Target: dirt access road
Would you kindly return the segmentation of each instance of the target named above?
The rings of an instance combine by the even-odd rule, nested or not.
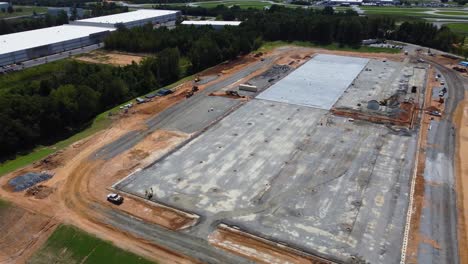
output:
[[[146,121],[165,110],[181,103],[186,104],[196,98],[185,99],[185,91],[191,88],[193,82],[189,81],[179,86],[175,94],[132,108],[128,114],[120,114],[110,128],[79,142],[42,162],[24,168],[1,178],[0,186],[6,186],[8,180],[25,172],[47,170],[55,172],[55,176],[44,184],[56,191],[40,200],[36,196],[26,197],[24,192],[14,193],[4,187],[0,192],[0,197],[35,212],[40,212],[61,222],[73,224],[104,239],[111,240],[118,246],[163,263],[186,263],[198,262],[198,259],[228,259],[229,255],[208,245],[206,252],[198,246],[199,241],[190,241],[185,247],[193,250],[186,251],[178,249],[174,238],[178,233],[168,231],[182,228],[196,221],[195,217],[160,206],[149,205],[143,201],[128,196],[125,203],[118,209],[105,201],[105,196],[108,192],[107,188],[137,167],[144,167],[176,145],[189,138],[189,134],[160,130],[151,130]],[[223,74],[215,80],[199,87],[202,92],[206,89],[207,93],[238,81],[251,74],[271,66],[273,59],[263,63],[249,55],[228,64],[224,64],[208,70],[203,75]],[[117,147],[116,153],[107,159],[88,159],[97,151],[108,144]],[[128,146],[128,141],[122,142],[124,146],[114,143],[130,131],[138,131],[143,136]],[[115,227],[126,221],[141,222],[138,230],[123,231]],[[143,239],[134,233],[151,234],[147,231],[142,231],[142,227],[160,231],[152,243],[147,243],[149,239]],[[167,249],[167,247],[192,255],[202,255],[196,259],[179,254]],[[120,219],[119,223],[108,224],[109,218]],[[235,255],[230,262],[240,262]],[[98,206],[103,210],[95,210]]]
[[[463,99],[465,90],[468,89],[468,80],[453,70],[445,67],[445,58],[424,57],[444,78],[448,92],[448,98],[443,106],[443,114],[441,118],[435,118],[425,114],[423,124],[420,129],[424,136],[420,150],[422,159],[418,167],[418,173],[417,177],[409,243],[406,262],[411,263],[467,263],[465,225],[463,215],[463,197],[467,192],[466,185],[459,179],[467,177],[460,170],[460,159],[463,163],[463,159],[460,154],[466,146],[462,143],[455,144],[456,140],[463,140],[461,131],[455,132],[455,127],[463,127],[463,123],[460,124],[461,115],[456,113],[457,106]],[[432,91],[428,89],[426,96],[429,100],[426,105],[439,106],[434,104]],[[431,86],[441,86],[438,82],[432,81]],[[428,76],[428,80],[433,80],[434,76]],[[435,76],[436,71],[431,72]]]
[[[136,169],[146,166],[178,145],[194,136],[193,133],[174,132],[161,129],[161,124],[178,118],[183,111],[192,107],[197,101],[202,100],[210,93],[228,86],[233,86],[265,71],[275,63],[289,62],[297,57],[304,57],[325,50],[283,47],[264,55],[264,61],[249,55],[235,61],[217,66],[202,73],[202,77],[222,74],[206,84],[199,85],[201,92],[189,99],[185,99],[184,93],[192,87],[192,81],[181,84],[174,94],[131,109],[128,114],[118,114],[111,127],[77,143],[51,157],[45,162],[40,162],[9,174],[0,179],[0,186],[4,187],[9,179],[29,171],[51,170],[56,176],[43,184],[55,191],[47,195],[40,196],[25,196],[24,192],[14,193],[6,188],[0,189],[0,197],[10,201],[33,212],[39,212],[60,222],[74,225],[101,238],[112,241],[118,246],[162,263],[193,263],[199,262],[222,263],[248,263],[252,261],[212,246],[206,242],[172,230],[179,230],[196,223],[196,216],[172,210],[162,206],[151,205],[142,200],[127,196],[124,204],[118,208],[104,201],[111,185]],[[385,54],[369,54],[325,51],[332,54],[401,60],[401,56]],[[96,157],[97,153],[105,153],[101,156]]]

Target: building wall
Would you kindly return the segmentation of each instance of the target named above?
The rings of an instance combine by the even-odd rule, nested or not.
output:
[[[156,17],[152,18],[138,20],[130,22],[124,23],[122,24],[127,28],[131,28],[139,26],[143,26],[149,23],[152,23],[153,25],[160,24],[168,22],[177,20],[179,13],[175,13],[177,14],[170,14]],[[89,26],[114,28],[118,24],[106,23],[91,22],[81,21],[73,21],[69,24],[78,25]]]
[[[110,32],[104,32],[92,34],[86,37],[78,38],[66,41],[43,46],[33,48],[20,51],[12,52],[0,55],[0,66],[3,66],[17,63],[29,60],[71,50],[95,44],[102,42],[105,37]]]
[[[6,9],[9,7],[9,3],[0,3],[0,9],[8,10]]]

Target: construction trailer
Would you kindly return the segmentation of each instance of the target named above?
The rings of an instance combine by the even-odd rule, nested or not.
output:
[[[256,86],[246,84],[242,84],[240,85],[239,86],[239,90],[247,91],[252,92],[258,92],[258,87]]]

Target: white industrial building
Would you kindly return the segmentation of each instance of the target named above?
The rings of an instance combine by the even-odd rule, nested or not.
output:
[[[0,35],[0,66],[9,65],[46,56],[87,46],[103,42],[104,38],[112,31],[116,30],[117,24],[122,24],[128,28],[144,25],[148,23],[155,25],[164,25],[169,22],[175,23],[175,22],[181,11],[161,10],[140,10],[131,12],[74,21],[69,25],[58,26],[4,35]]]
[[[0,2],[0,10],[2,10],[6,11],[10,5],[10,3],[8,2]]]
[[[180,11],[168,10],[157,10],[143,9],[140,10],[105,16],[91,18],[87,19],[79,20],[71,22],[71,24],[78,25],[90,26],[105,27],[113,28],[120,24],[124,25],[125,27],[130,28],[138,26],[142,26],[146,24],[150,23],[154,25],[160,25],[169,22],[175,22],[180,14]]]
[[[241,21],[221,21],[209,20],[205,20],[203,21],[184,21],[180,24],[184,25],[188,25],[188,26],[192,25],[196,27],[203,26],[211,26],[216,29],[220,29],[224,27],[225,26],[239,26],[241,23]]]
[[[328,2],[334,5],[341,5],[345,6],[354,5],[361,5],[363,4],[363,0],[331,0]]]
[[[10,34],[0,36],[0,66],[4,66],[54,54],[91,45],[102,42],[105,37],[110,31],[114,31],[115,29],[99,27],[68,25],[59,26],[46,28]]]

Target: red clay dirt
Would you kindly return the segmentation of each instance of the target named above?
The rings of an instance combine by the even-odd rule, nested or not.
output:
[[[209,237],[209,242],[213,245],[231,252],[237,254],[241,255],[258,263],[278,264],[282,263],[301,264],[325,264],[334,263],[323,259],[309,255],[308,255],[288,247],[282,245],[276,244],[272,242],[252,235],[224,225],[220,225]]]
[[[457,133],[457,145],[455,163],[456,174],[457,176],[456,181],[458,224],[458,235],[459,251],[460,263],[467,264],[468,262],[468,210],[468,93],[465,92],[464,100],[460,102],[454,114],[454,121],[456,125]]]
[[[425,109],[433,105],[432,94],[433,87],[437,86],[438,82],[433,77],[435,72],[433,68],[431,68],[426,75],[431,77],[429,77],[426,83],[426,89],[423,110],[422,112],[419,138],[418,154],[416,168],[416,181],[413,202],[413,213],[411,219],[411,228],[409,234],[406,258],[406,263],[412,264],[413,263],[418,263],[418,249],[420,243],[427,242],[427,238],[421,236],[420,231],[420,222],[422,210],[425,206],[431,206],[425,202],[424,197],[425,182],[424,178],[425,162],[426,157],[425,154],[425,150],[428,145],[427,141],[429,125],[430,126],[431,119],[436,117],[429,115]]]
[[[109,128],[76,143],[69,147],[46,158],[41,161],[4,176],[0,180],[0,197],[16,204],[33,212],[39,212],[59,222],[72,224],[103,239],[110,240],[118,246],[162,263],[193,263],[197,261],[135,237],[106,225],[102,215],[98,212],[91,209],[91,204],[96,203],[106,207],[114,206],[104,200],[110,186],[127,175],[135,169],[144,167],[191,135],[186,134],[159,130],[149,135],[133,148],[108,161],[89,159],[90,155],[103,146],[119,138],[127,132],[137,129],[142,130],[146,129],[145,121],[178,102],[185,99],[185,92],[192,88],[194,82],[188,81],[175,88],[175,92],[168,96],[155,99],[150,102],[136,106],[126,113],[119,113],[113,115],[114,122]],[[117,208],[146,221],[157,224],[172,230],[177,230],[194,224],[197,220],[196,216],[191,215],[134,197],[126,196],[124,204]],[[48,170],[55,173],[54,177],[29,192],[12,192],[6,187],[8,180],[26,172]],[[221,81],[237,70],[257,60],[250,56],[246,56],[235,61],[212,68],[201,74],[203,76],[223,71],[222,75],[214,82]],[[30,248],[27,253],[31,255],[35,248]],[[199,85],[199,89],[203,90],[207,85]],[[39,193],[44,190],[48,190],[46,195]],[[45,234],[45,240],[49,234]]]
[[[110,160],[89,160],[90,155],[103,146],[119,138],[130,131],[138,129],[143,130],[147,129],[145,121],[178,102],[185,99],[185,92],[192,88],[194,82],[188,81],[176,87],[175,93],[134,107],[127,113],[114,114],[112,125],[108,128],[74,144],[42,161],[18,170],[0,178],[0,198],[8,200],[32,212],[37,213],[54,220],[54,223],[63,223],[72,224],[103,239],[109,240],[120,247],[161,263],[196,263],[197,261],[124,232],[106,224],[104,217],[99,211],[93,210],[92,204],[98,204],[105,207],[116,207],[105,201],[105,196],[109,191],[110,186],[136,169],[146,166],[190,136],[186,134],[159,130],[149,135],[134,147]],[[197,219],[195,216],[127,195],[124,204],[117,208],[146,221],[157,224],[172,230],[179,230],[196,223]],[[42,183],[42,189],[54,190],[38,199],[37,195],[28,195],[24,192],[13,193],[5,187],[9,179],[29,171],[42,171],[46,169],[55,173],[53,178]],[[318,49],[295,48],[287,47],[269,52],[263,56],[277,56],[275,63],[279,61],[289,62],[295,60],[291,67],[297,67],[316,52],[353,56],[394,59],[399,60],[401,56],[385,54],[371,54],[329,51]],[[219,78],[209,84],[223,80],[240,69],[259,60],[252,55],[248,55],[231,62],[211,68],[199,75],[204,76],[219,74]],[[238,243],[245,241],[252,244],[259,253],[279,257],[285,252],[281,249],[254,243],[246,237],[234,237]],[[37,247],[29,247],[23,250],[23,256],[31,256]],[[262,69],[237,82],[242,82],[266,70],[271,65],[267,65]],[[45,241],[50,233],[45,232],[38,235],[38,241]],[[302,259],[290,252],[286,255],[292,259]],[[200,90],[206,89],[207,84],[198,86]],[[41,190],[31,190],[29,194],[37,192]],[[315,263],[313,262],[295,262],[299,263]]]

